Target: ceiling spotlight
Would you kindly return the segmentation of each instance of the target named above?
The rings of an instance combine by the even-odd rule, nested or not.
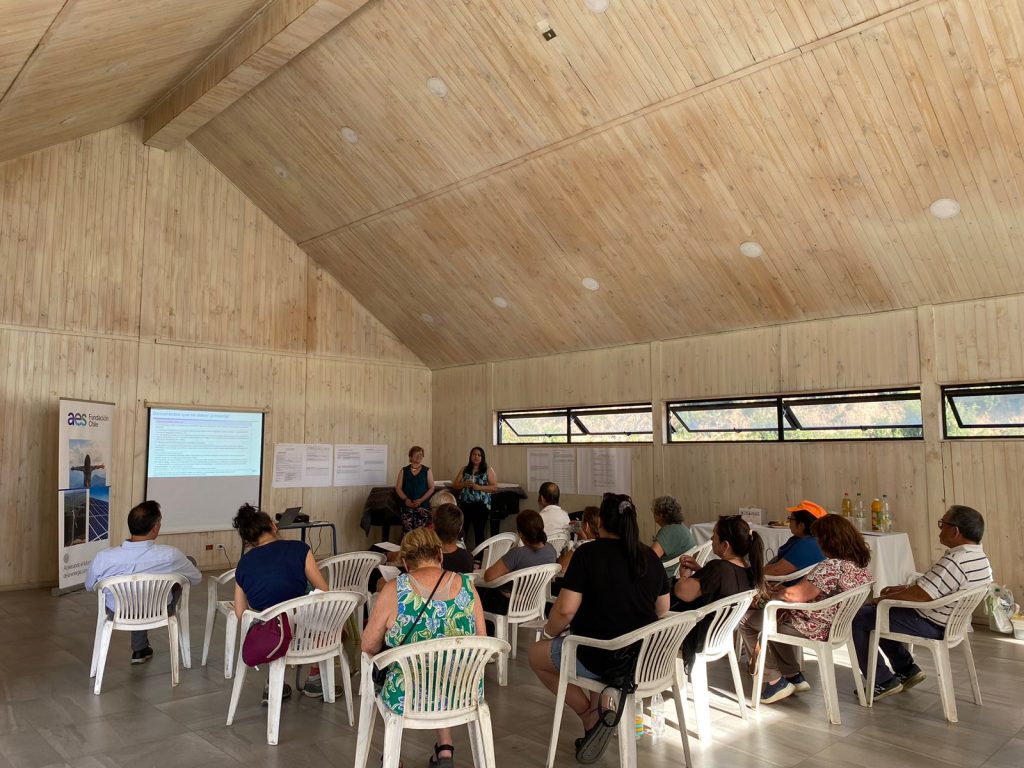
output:
[[[581,280],[581,283],[584,288],[591,291],[597,291],[600,286],[599,282],[595,279],[591,277],[586,277]]]
[[[500,296],[492,297],[492,303],[497,307],[501,309],[507,308],[509,306],[509,302],[505,298]]]
[[[429,91],[436,96],[440,98],[445,98],[448,94],[448,87],[444,80],[439,77],[434,76],[427,79],[426,84]]]
[[[585,4],[588,9],[595,13],[604,13],[609,7],[609,0],[585,0]]]
[[[744,241],[739,247],[741,254],[749,258],[758,258],[764,255],[764,251],[763,246],[759,243],[755,241]]]
[[[287,179],[289,176],[288,170],[282,165],[278,164],[274,166],[274,171],[276,175],[282,179]]]
[[[941,198],[936,200],[931,204],[929,209],[931,214],[936,218],[941,219],[949,219],[953,218],[959,214],[961,210],[961,206],[956,200],[949,198]]]
[[[340,131],[341,137],[347,142],[351,144],[356,144],[359,139],[358,134],[351,127],[343,126]]]
[[[434,322],[433,316],[427,313],[422,313],[419,318],[424,322],[430,324]]]

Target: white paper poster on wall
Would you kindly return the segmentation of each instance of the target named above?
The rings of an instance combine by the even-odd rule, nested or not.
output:
[[[110,488],[113,478],[113,404],[60,398],[58,411],[59,417],[57,511],[58,516],[59,590],[67,589],[83,584],[88,567],[94,555],[109,546]]]
[[[334,445],[334,486],[384,486],[390,484],[388,477],[388,445],[353,445]]]
[[[329,444],[280,444],[274,444],[274,457],[272,487],[283,488],[329,487],[332,483],[332,469],[333,447]]]
[[[561,494],[575,494],[577,485],[576,453],[574,448],[552,447],[529,447],[527,451],[528,475],[527,484],[529,493],[538,491],[542,483],[550,481],[558,484]]]
[[[631,494],[632,449],[622,447],[594,447],[577,448],[578,493],[584,495],[600,495],[607,492],[612,493]]]

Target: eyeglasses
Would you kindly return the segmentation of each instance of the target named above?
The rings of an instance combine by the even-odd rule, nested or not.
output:
[[[938,528],[941,530],[944,526],[955,527],[959,527],[954,524],[948,522],[944,520],[940,519],[937,523]]]
[[[794,519],[792,515],[790,515],[785,518],[786,523],[787,522],[790,522]]]

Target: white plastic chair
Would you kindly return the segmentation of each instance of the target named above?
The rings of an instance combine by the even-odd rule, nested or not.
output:
[[[572,540],[569,531],[560,531],[547,536],[547,543],[552,545],[555,550],[557,556],[561,556],[564,551],[570,546]]]
[[[207,576],[207,588],[208,596],[203,651],[201,665],[206,667],[215,623],[218,614],[224,615],[225,622],[224,677],[228,679],[232,678],[236,648],[237,627],[238,623],[234,608],[234,600],[219,600],[219,590],[223,585],[233,583],[235,570],[234,568],[218,576]]]
[[[928,647],[934,658],[944,712],[947,721],[954,723],[958,722],[949,650],[958,645],[962,646],[966,659],[975,705],[982,705],[981,691],[968,635],[971,615],[987,594],[988,584],[967,590],[962,590],[939,599],[927,602],[917,602],[893,600],[883,600],[877,604],[876,627],[871,633],[868,669],[868,706],[872,705],[877,668],[878,646],[881,638]],[[932,608],[952,606],[943,639],[933,639],[890,631],[889,626],[890,612],[893,607]]]
[[[849,654],[858,698],[862,706],[867,706],[863,682],[859,669],[855,647],[852,638],[852,621],[857,612],[871,594],[874,582],[869,582],[859,587],[813,603],[790,603],[782,601],[769,601],[765,607],[756,674],[752,695],[752,706],[755,711],[759,708],[766,656],[769,642],[781,643],[815,651],[829,721],[835,725],[841,725],[833,653],[834,649],[846,645]],[[827,641],[819,641],[804,637],[777,632],[779,610],[795,610],[816,612],[835,610]]]
[[[504,532],[491,537],[480,543],[472,552],[474,558],[481,556],[482,560],[480,570],[485,571],[507,553],[516,543],[518,539],[516,533]]]
[[[675,699],[680,735],[684,751],[684,765],[689,766],[691,762],[684,710],[685,686],[681,663],[677,663],[678,652],[684,638],[693,628],[697,619],[696,611],[678,613],[670,613],[661,619],[625,635],[609,640],[602,640],[572,635],[565,637],[562,646],[559,685],[556,697],[552,734],[547,757],[547,768],[553,768],[567,688],[571,684],[588,691],[600,692],[606,687],[602,681],[576,676],[577,649],[582,646],[612,650],[623,649],[637,642],[641,643],[635,678],[637,690],[625,699],[622,717],[618,725],[618,738],[620,765],[624,768],[633,768],[637,765],[633,715],[637,698],[642,699],[671,688]]]
[[[703,650],[695,655],[690,677],[697,720],[698,738],[703,741],[711,739],[710,705],[707,667],[708,663],[728,656],[740,715],[743,720],[748,719],[743,686],[734,641],[735,631],[754,598],[756,591],[750,590],[724,598],[695,611],[698,623],[706,617],[711,617],[704,643]]]
[[[368,551],[357,551],[344,553],[332,556],[318,562],[318,567],[324,574],[330,590],[335,591],[342,590],[358,592],[368,597],[368,587],[369,577],[372,570],[386,562],[386,554]]]
[[[673,578],[678,575],[678,568],[682,555],[679,555],[662,562],[664,568],[668,577]]]
[[[179,684],[179,650],[184,667],[190,668],[188,609],[190,583],[186,577],[178,574],[142,574],[109,577],[98,582],[95,587],[98,600],[98,613],[90,676],[95,678],[94,693],[100,695],[104,670],[113,630],[134,631],[148,630],[163,626],[168,627],[172,687]],[[181,591],[174,615],[167,613],[174,585],[180,585]],[[105,596],[108,592],[114,601],[113,618],[107,618]]]
[[[496,655],[509,652],[509,643],[492,637],[465,636],[415,642],[379,653],[371,659],[366,652],[362,654],[360,685],[360,714],[354,768],[366,768],[376,718],[374,704],[384,721],[385,729],[382,768],[398,768],[404,729],[436,729],[468,724],[474,765],[478,768],[496,768],[489,708],[481,693],[486,666]],[[370,670],[373,663],[382,669],[391,664],[398,665],[404,678],[405,694],[403,715],[392,712],[375,694]]]
[[[699,566],[703,567],[710,559],[712,555],[712,542],[710,540],[702,544],[696,545],[682,554],[693,557],[697,562]]]
[[[783,575],[770,575],[766,574],[764,578],[766,582],[779,583],[793,581],[799,581],[818,565],[818,562],[802,569]]]
[[[497,589],[511,584],[511,593],[507,615],[485,612],[484,617],[495,624],[495,637],[510,642],[511,658],[516,658],[518,629],[528,622],[544,619],[544,609],[546,602],[547,590],[552,580],[561,570],[557,563],[526,568],[511,572],[491,582],[478,582],[476,586]],[[504,653],[498,658],[498,681],[500,686],[507,686],[509,655]]]
[[[328,703],[334,703],[334,656],[340,658],[342,682],[350,727],[354,723],[350,671],[348,662],[342,646],[342,630],[349,617],[364,601],[363,595],[352,591],[334,591],[313,593],[281,603],[262,612],[245,611],[242,616],[241,633],[242,644],[253,621],[264,621],[287,612],[293,635],[287,654],[269,664],[267,731],[267,743],[275,746],[278,742],[282,693],[286,666],[319,663],[323,682],[323,700]],[[226,724],[232,725],[246,675],[247,665],[241,663],[235,676]]]

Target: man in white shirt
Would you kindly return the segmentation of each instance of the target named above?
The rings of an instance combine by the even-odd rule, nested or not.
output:
[[[560,489],[554,482],[548,481],[540,485],[538,500],[540,515],[544,522],[544,531],[547,536],[563,532],[567,529],[570,523],[570,519],[566,511],[561,508],[558,504],[560,497]]]
[[[876,603],[885,599],[919,602],[927,602],[993,581],[989,561],[980,544],[984,531],[984,520],[979,512],[969,507],[953,504],[938,522],[940,541],[947,549],[943,556],[913,584],[886,587],[874,602],[861,608],[853,622],[853,636],[862,672],[867,675],[870,634],[876,626]],[[881,639],[878,646],[890,663],[878,655],[874,698],[878,699],[906,690],[924,680],[925,676],[904,644],[891,640]],[[897,607],[890,611],[890,628],[897,632],[935,639],[942,638],[952,609],[948,607],[936,609]]]
[[[175,547],[155,544],[161,525],[160,505],[155,501],[147,500],[132,508],[128,516],[129,538],[120,546],[101,551],[92,560],[85,581],[86,590],[92,591],[98,581],[108,577],[141,573],[160,574],[179,574],[185,576],[194,587],[201,582],[202,576],[192,559],[187,557]],[[148,631],[131,631],[131,664],[144,664],[154,656],[148,641]],[[168,612],[173,614],[180,594],[180,589],[175,586]],[[105,599],[108,616],[113,616],[113,597],[108,593]]]

